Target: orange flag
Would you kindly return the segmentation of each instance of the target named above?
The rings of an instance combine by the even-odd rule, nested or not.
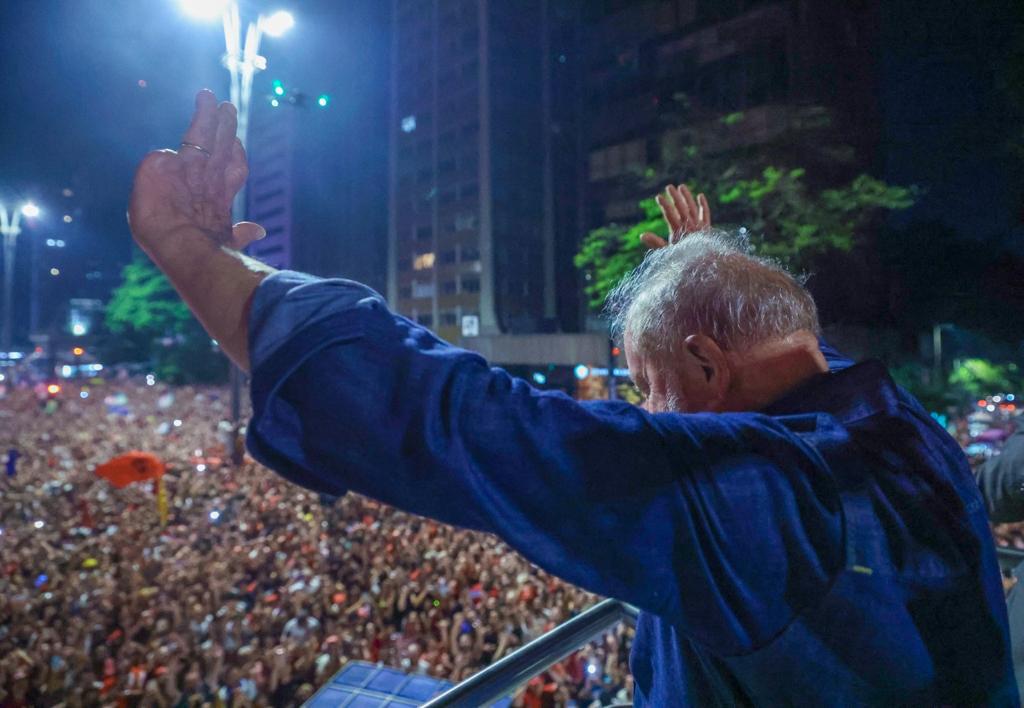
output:
[[[116,457],[96,468],[96,474],[108,480],[117,488],[122,488],[135,482],[158,479],[165,473],[165,464],[156,456],[151,453],[136,451],[132,451]]]

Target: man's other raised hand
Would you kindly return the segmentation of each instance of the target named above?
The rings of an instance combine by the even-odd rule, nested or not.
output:
[[[656,249],[677,243],[690,233],[711,227],[711,212],[705,195],[701,192],[695,199],[686,184],[669,185],[663,193],[655,197],[669,230],[668,241],[652,232],[643,233],[641,240],[649,249]]]

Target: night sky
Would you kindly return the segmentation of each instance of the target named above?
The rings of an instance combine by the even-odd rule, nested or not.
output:
[[[133,168],[147,150],[176,145],[188,120],[195,90],[205,86],[226,94],[227,72],[219,64],[224,38],[218,22],[204,25],[182,15],[175,0],[14,0],[0,4],[0,64],[3,68],[5,101],[0,116],[0,199],[7,202],[31,197],[45,210],[44,217],[20,239],[17,289],[26,292],[29,238],[63,238],[70,245],[61,252],[43,249],[42,257],[63,269],[62,277],[47,282],[52,302],[74,296],[105,297],[132,252],[124,214]],[[1008,244],[1021,243],[1020,167],[1001,150],[1001,129],[1023,118],[1009,110],[996,88],[999,70],[1014,39],[1022,34],[1020,6],[1005,2],[956,3],[936,1],[883,3],[881,112],[883,116],[883,151],[877,163],[882,176],[896,183],[921,185],[927,192],[915,208],[896,217],[897,226],[916,221],[942,220],[966,238],[998,237]],[[263,49],[271,68],[258,76],[254,93],[267,92],[274,77],[315,94],[332,94],[336,134],[323,136],[328,149],[360,150],[359,155],[337,154],[357,169],[368,161],[386,165],[387,2],[383,0],[299,1],[279,3],[296,14],[297,26],[282,39],[266,38]],[[365,209],[386,211],[386,190],[370,191]],[[243,8],[274,11],[279,5],[243,3]],[[70,225],[60,219],[67,212],[75,217]],[[355,140],[337,141],[342,130]],[[64,188],[73,189],[74,197],[61,196]]]
[[[27,293],[30,238],[61,238],[69,244],[63,251],[41,249],[41,258],[61,268],[62,276],[45,282],[51,302],[77,296],[104,297],[117,282],[120,267],[131,258],[131,240],[124,216],[134,167],[148,150],[176,146],[189,120],[195,91],[207,86],[226,99],[229,73],[219,63],[225,47],[220,21],[205,24],[184,16],[175,0],[16,0],[0,4],[0,58],[7,101],[0,114],[0,201],[35,199],[45,214],[19,238],[16,289]],[[364,0],[301,2],[242,3],[242,13],[287,8],[296,16],[296,26],[281,38],[264,37],[261,53],[268,58],[268,70],[257,75],[253,95],[269,94],[273,78],[314,95],[330,94],[333,131],[323,137],[325,145],[358,170],[360,161],[377,160],[386,165],[385,108],[388,47],[381,2]],[[26,298],[16,298],[17,317],[24,322]],[[386,194],[383,188],[373,209],[386,210]],[[343,131],[356,131],[356,140],[338,140]],[[102,280],[85,279],[89,272],[102,274]],[[74,214],[72,224],[62,222],[65,213]],[[63,197],[62,189],[71,187],[74,197]],[[360,154],[341,154],[345,147]]]

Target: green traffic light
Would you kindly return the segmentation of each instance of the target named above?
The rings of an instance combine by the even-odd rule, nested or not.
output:
[[[320,107],[326,107],[329,102],[329,96],[325,94],[321,94],[318,98],[317,102]]]

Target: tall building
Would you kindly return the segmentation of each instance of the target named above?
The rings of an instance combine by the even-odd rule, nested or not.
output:
[[[544,133],[552,97],[544,88],[542,60],[547,47],[546,0],[524,0],[513,3],[488,0],[392,0],[395,28],[392,55],[388,298],[399,311],[453,340],[463,335],[537,332],[556,328],[556,296],[553,263],[556,225],[551,207],[551,146]]]
[[[277,269],[289,269],[294,267],[292,256],[293,228],[293,194],[296,108],[286,102],[282,107],[279,99],[275,110],[265,98],[256,102],[248,138],[248,156],[250,175],[246,190],[247,218],[260,224],[266,229],[267,235],[249,247],[248,254]]]
[[[249,254],[276,268],[289,268],[325,277],[347,277],[382,291],[385,282],[383,168],[377,178],[371,178],[354,157],[357,138],[331,104],[319,106],[316,95],[294,93],[285,86],[285,95],[277,99],[271,90],[254,101],[248,148],[250,171],[246,194],[248,218],[263,225],[268,235],[250,246]]]
[[[378,0],[350,0],[344,3],[312,3],[303,10],[302,51],[275,52],[268,70],[256,76],[249,136],[250,175],[247,195],[249,216],[267,227],[268,237],[252,245],[252,253],[274,264],[318,275],[355,279],[383,292],[386,284],[387,200],[386,121],[390,7]]]
[[[675,95],[684,94],[712,120],[742,113],[742,123],[718,149],[723,151],[768,145],[796,123],[810,107],[821,107],[852,151],[873,159],[878,139],[877,100],[874,95],[877,36],[877,2],[837,6],[825,0],[525,0],[513,3],[490,0],[391,0],[395,27],[391,67],[388,298],[398,311],[437,331],[443,338],[527,334],[581,331],[586,313],[581,280],[572,259],[587,231],[612,221],[629,221],[639,216],[638,201],[652,189],[632,178],[679,148],[679,132],[666,127],[666,108]]]
[[[586,96],[586,192],[589,196],[584,223],[589,229],[614,220],[627,221],[638,216],[637,199],[641,195],[629,176],[661,160],[675,148],[677,133],[666,126],[666,110],[675,95],[684,94],[697,111],[713,121],[727,114],[743,118],[715,150],[724,151],[766,146],[804,119],[811,107],[823,109],[812,117],[829,121],[837,141],[851,146],[858,159],[851,161],[850,169],[863,169],[876,159],[879,134],[877,87],[878,3],[835,3],[824,0],[600,0],[583,3],[586,39],[582,70]]]

